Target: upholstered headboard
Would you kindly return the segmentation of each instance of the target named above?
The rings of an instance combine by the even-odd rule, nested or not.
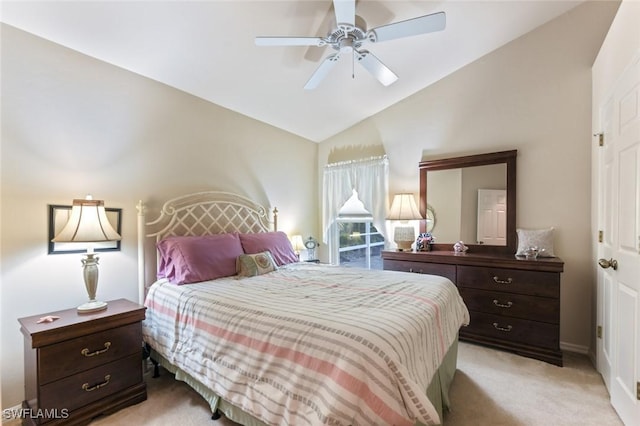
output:
[[[138,270],[139,302],[143,304],[146,293],[147,283],[147,275],[155,277],[156,266],[158,261],[157,252],[155,257],[156,263],[151,270],[146,263],[147,258],[145,250],[149,237],[154,239],[154,244],[169,236],[200,236],[232,232],[245,233],[267,232],[273,230],[277,230],[277,209],[273,208],[273,219],[269,218],[268,211],[265,207],[245,197],[232,193],[216,191],[207,191],[185,195],[168,200],[163,204],[159,216],[151,222],[146,221],[146,208],[142,200],[138,204]]]

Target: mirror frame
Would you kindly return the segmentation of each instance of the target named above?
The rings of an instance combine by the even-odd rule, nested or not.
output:
[[[516,164],[517,150],[506,151],[449,158],[426,160],[419,162],[420,186],[420,213],[426,218],[427,200],[427,172],[434,171],[505,163],[507,169],[506,173],[507,209],[506,227],[507,239],[506,246],[491,246],[479,244],[466,244],[469,248],[469,253],[510,254],[515,254],[517,249],[516,218]],[[455,242],[434,244],[433,249],[437,251],[453,251],[452,247]],[[420,223],[420,232],[425,232],[426,223],[423,219]]]

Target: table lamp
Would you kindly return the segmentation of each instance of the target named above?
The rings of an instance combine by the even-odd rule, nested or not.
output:
[[[78,313],[88,313],[102,310],[107,308],[107,303],[96,300],[98,277],[98,258],[94,252],[93,243],[120,240],[121,236],[112,227],[106,215],[103,200],[93,200],[90,195],[85,199],[74,199],[69,219],[63,228],[51,241],[56,242],[75,242],[89,243],[86,253],[82,260],[84,280],[89,299],[87,302],[77,307]]]
[[[395,227],[394,232],[394,241],[397,245],[399,251],[410,251],[412,243],[415,241],[415,228],[407,222],[413,220],[423,219],[418,210],[413,194],[409,193],[395,194],[387,219],[388,220],[400,221],[400,224]]]
[[[298,260],[300,256],[300,252],[305,249],[305,246],[301,235],[293,235],[291,238],[292,247],[295,253],[298,257]]]

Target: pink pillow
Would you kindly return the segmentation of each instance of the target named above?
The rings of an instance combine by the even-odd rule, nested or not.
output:
[[[156,244],[160,254],[160,264],[158,270],[158,277],[164,277],[176,284],[185,284],[216,279],[222,277],[236,275],[236,260],[243,252],[238,233],[203,236],[181,237],[169,237]]]
[[[239,234],[240,240],[245,254],[254,254],[269,250],[277,265],[281,266],[299,261],[286,234],[280,231],[275,232],[254,233],[246,234]]]

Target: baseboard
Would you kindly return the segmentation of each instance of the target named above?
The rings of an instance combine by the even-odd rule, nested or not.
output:
[[[565,342],[560,342],[560,349],[564,351],[572,352],[581,354],[585,355],[589,355],[590,352],[589,347]]]
[[[595,352],[593,350],[589,350],[587,355],[592,363],[592,364],[597,371],[597,356]]]
[[[20,415],[22,412],[22,406],[23,405],[19,404],[12,407],[9,407],[5,409],[2,409],[2,426],[16,426],[21,425],[22,421]]]

